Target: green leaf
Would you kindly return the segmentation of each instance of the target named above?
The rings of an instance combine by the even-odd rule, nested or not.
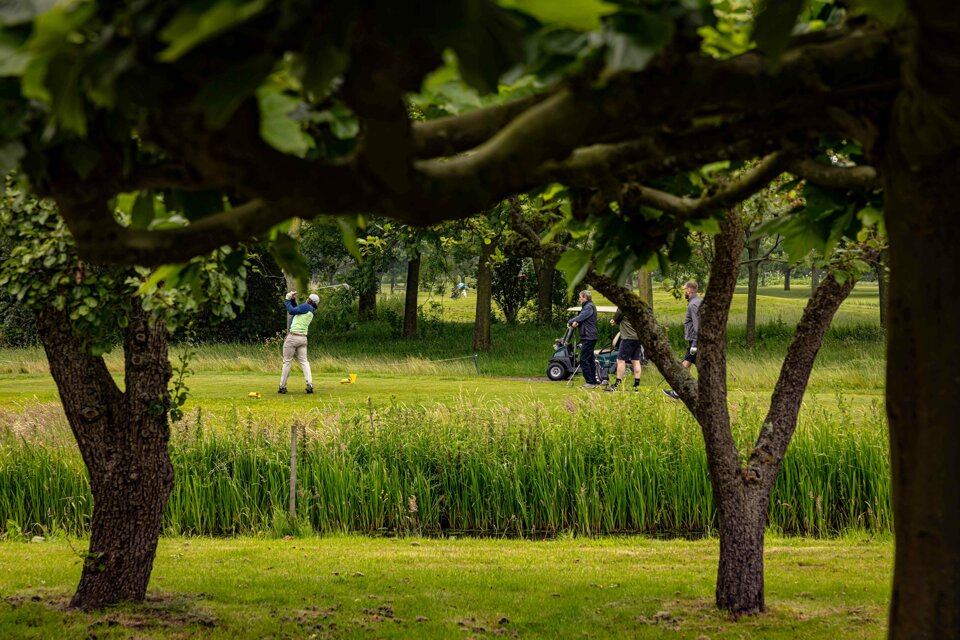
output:
[[[350,254],[359,261],[362,261],[362,258],[357,240],[355,222],[343,217],[337,217],[336,220],[344,242],[344,245]]]
[[[85,137],[87,128],[86,117],[83,95],[81,91],[81,74],[83,57],[66,54],[54,56],[49,63],[46,70],[45,85],[49,92],[49,98],[55,120],[65,129]]]
[[[298,289],[302,291],[308,291],[310,271],[306,261],[300,252],[298,242],[286,233],[279,233],[268,245],[268,249],[285,273],[289,273],[297,282]]]
[[[332,134],[337,138],[343,140],[353,139],[358,135],[360,126],[359,121],[355,114],[348,108],[340,104],[336,104],[329,109],[310,116],[311,121],[319,123],[328,123]]]
[[[778,60],[784,50],[796,24],[804,5],[804,0],[765,0],[754,22],[753,37],[759,48],[774,60]]]
[[[0,145],[0,175],[3,175],[16,168],[20,160],[25,154],[25,148],[19,141],[14,141]]]
[[[844,285],[849,278],[850,274],[843,270],[836,270],[831,274],[836,282],[840,285]]]
[[[237,2],[233,0],[220,0],[200,14],[190,5],[183,7],[163,30],[160,35],[162,40],[169,43],[168,47],[157,56],[160,61],[167,62],[175,61],[193,48],[206,41],[257,15],[268,5],[268,0],[254,0],[247,2]]]
[[[131,227],[135,229],[147,229],[155,216],[153,191],[145,191],[138,194],[131,210]]]
[[[303,130],[300,123],[292,119],[289,114],[298,109],[300,102],[295,98],[283,94],[277,87],[262,87],[256,92],[260,111],[260,134],[262,139],[279,151],[300,157],[304,157],[309,149],[313,146],[313,141]]]
[[[184,265],[162,265],[154,270],[152,274],[145,280],[137,290],[136,295],[140,296],[154,292],[161,281],[168,288],[175,286],[179,280],[179,274]]]
[[[671,38],[674,30],[673,22],[665,15],[641,9],[622,10],[607,18],[607,30],[605,37],[607,47],[606,60],[607,68],[612,71],[638,71],[643,69]]]
[[[600,25],[600,18],[616,9],[609,3],[599,0],[500,0],[499,3],[502,7],[518,10],[535,18],[542,23],[561,26],[584,31],[596,30]]]
[[[497,92],[499,77],[505,72],[523,59],[522,39],[518,24],[506,11],[486,0],[467,0],[463,3],[465,10],[461,18],[463,26],[451,33],[447,44],[455,51],[462,78],[466,83],[484,93]]]
[[[686,222],[685,225],[688,229],[695,232],[700,232],[715,235],[719,234],[721,230],[719,220],[711,217],[698,220],[694,220]]]
[[[346,48],[337,46],[325,38],[320,37],[305,44],[301,56],[302,67],[300,71],[300,76],[303,86],[317,98],[323,97],[327,94],[334,79],[344,73],[349,63],[349,56]]]
[[[30,54],[22,49],[23,40],[13,33],[0,30],[0,77],[9,76],[19,76],[23,74],[31,58]]]
[[[223,126],[243,101],[254,93],[274,67],[275,59],[270,53],[262,53],[246,60],[213,77],[200,88],[193,102],[193,107],[202,112],[209,127],[217,129]]]
[[[556,266],[557,270],[562,271],[566,275],[570,292],[581,281],[586,274],[590,266],[591,252],[579,249],[567,249],[560,258]]]
[[[871,227],[884,220],[884,210],[869,206],[860,210],[857,215],[865,227]]]

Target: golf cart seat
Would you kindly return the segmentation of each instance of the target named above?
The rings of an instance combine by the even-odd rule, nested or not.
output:
[[[620,337],[620,332],[617,332],[610,343],[597,350],[595,350],[595,354],[598,355],[610,353],[618,350],[618,348],[621,336]]]

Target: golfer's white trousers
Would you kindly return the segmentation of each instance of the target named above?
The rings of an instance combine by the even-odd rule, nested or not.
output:
[[[306,384],[312,385],[312,375],[307,355],[307,347],[308,341],[306,336],[288,334],[283,345],[283,364],[280,385],[282,387],[286,387],[289,374],[294,356],[298,360],[302,369]]]

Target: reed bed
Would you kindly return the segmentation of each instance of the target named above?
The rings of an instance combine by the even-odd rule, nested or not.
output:
[[[379,410],[332,406],[278,420],[235,411],[213,416],[200,409],[176,426],[169,446],[177,480],[164,518],[166,533],[180,535],[278,535],[313,532],[340,532],[552,536],[564,533],[586,534],[633,533],[694,536],[711,533],[718,522],[699,428],[683,408],[659,402],[646,393],[625,395],[615,408],[595,406],[584,395],[550,406],[532,399],[520,404],[462,400],[454,406],[416,407],[396,403]],[[854,531],[891,532],[890,476],[885,419],[879,404],[853,411],[840,397],[835,405],[806,407],[775,487],[769,513],[769,526],[779,533],[828,536]],[[8,538],[55,532],[88,533],[92,504],[84,467],[61,414],[42,404],[0,413],[0,524]],[[745,457],[763,416],[759,408],[745,402],[734,409],[734,435]],[[297,517],[288,516],[291,423],[298,424]]]

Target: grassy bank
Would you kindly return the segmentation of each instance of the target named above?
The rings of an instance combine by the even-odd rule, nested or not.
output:
[[[718,541],[661,541],[639,538],[573,539],[547,541],[333,538],[284,540],[161,539],[147,603],[91,614],[63,610],[78,578],[83,541],[54,540],[36,544],[0,543],[0,638],[98,637],[202,638],[447,638],[474,637],[567,638],[571,637],[757,639],[875,639],[884,638],[893,550],[889,540],[809,541],[775,538],[767,540],[765,565],[767,613],[733,620],[712,607]]]

